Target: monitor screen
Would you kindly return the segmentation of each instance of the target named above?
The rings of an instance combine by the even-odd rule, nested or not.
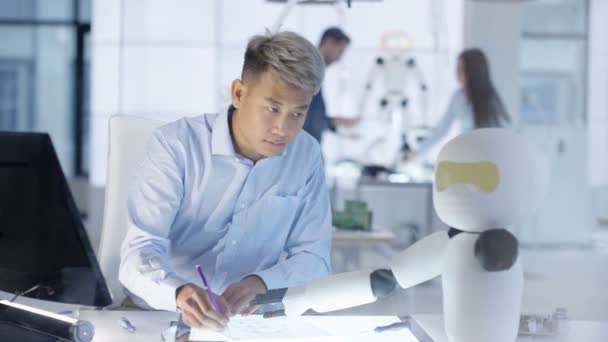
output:
[[[12,293],[20,293],[37,286],[36,290],[24,295],[28,297],[61,302],[101,307],[111,304],[109,292],[63,173],[49,135],[40,133],[28,133],[0,132],[0,290]]]

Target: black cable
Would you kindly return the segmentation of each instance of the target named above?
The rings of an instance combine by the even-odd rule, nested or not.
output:
[[[41,286],[41,284],[37,284],[29,289],[21,292],[17,292],[14,297],[10,300],[10,302],[14,302],[18,297],[25,295],[37,289]]]
[[[18,297],[26,295],[40,288],[46,289],[47,293],[51,296],[54,292],[53,288],[50,286],[42,286],[42,284],[38,284],[26,290],[21,292],[17,292],[11,300],[10,298],[10,302],[14,302]]]

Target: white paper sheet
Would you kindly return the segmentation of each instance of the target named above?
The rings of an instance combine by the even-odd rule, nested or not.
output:
[[[375,327],[387,325],[400,321],[396,316],[315,316],[281,317],[266,319],[258,315],[252,315],[246,318],[240,317],[233,317],[228,325],[228,329],[222,333],[218,333],[205,329],[192,329],[190,336],[190,341],[256,341],[271,340],[275,341],[282,340],[317,340],[324,341],[329,340],[334,341],[367,340],[371,338],[375,341],[390,341],[397,340],[401,342],[418,342],[408,329],[396,332],[372,333]]]
[[[245,318],[238,316],[231,319],[226,330],[222,333],[213,332],[207,329],[192,329],[190,337],[190,341],[227,341],[265,339],[287,339],[313,337],[329,336],[329,333],[310,324],[299,319],[301,317],[278,317],[265,319],[260,315],[252,315]]]

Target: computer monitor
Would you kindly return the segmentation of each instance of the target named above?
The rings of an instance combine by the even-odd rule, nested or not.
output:
[[[12,293],[21,293],[38,285],[37,289],[25,295],[27,297],[73,304],[101,307],[111,304],[111,297],[63,173],[49,135],[41,133],[0,132],[0,290]]]

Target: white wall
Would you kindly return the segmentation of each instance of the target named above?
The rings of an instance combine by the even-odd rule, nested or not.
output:
[[[109,116],[119,113],[171,119],[215,109],[214,87],[216,83],[216,39],[215,34],[217,1],[182,0],[177,4],[172,2],[153,0],[126,1],[120,0],[101,0],[94,2],[92,17],[92,50],[91,137],[91,173],[90,182],[94,185],[103,185],[105,181],[107,142],[107,125]]]
[[[608,12],[608,1],[602,0],[590,0],[589,49],[589,68],[587,105],[589,160],[589,183],[593,186],[608,186],[608,69],[608,29],[608,23],[605,19]],[[608,203],[604,207],[608,208]]]
[[[588,176],[592,194],[592,211],[595,218],[608,218],[608,95],[608,48],[608,23],[605,19],[608,9],[608,2],[604,0],[590,0],[589,68],[587,105],[589,159]]]

